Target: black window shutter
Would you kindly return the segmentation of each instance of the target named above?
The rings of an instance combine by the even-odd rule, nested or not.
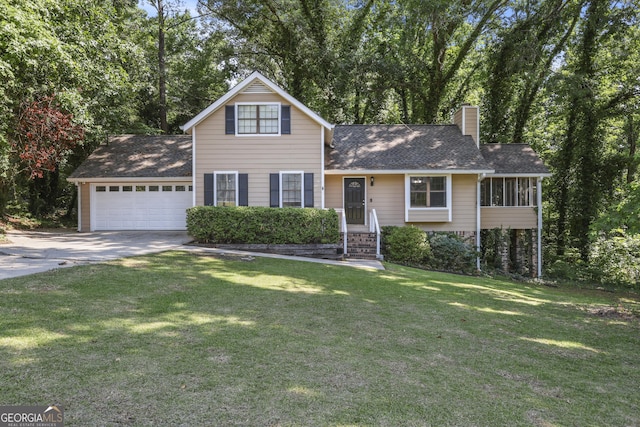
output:
[[[291,134],[291,107],[288,105],[282,105],[281,108],[281,134]]]
[[[238,177],[239,182],[238,184],[239,195],[238,206],[248,206],[248,174],[239,174]]]
[[[304,173],[304,207],[314,207],[314,173]]]
[[[279,196],[279,173],[271,173],[270,176],[270,207],[280,207]]]
[[[227,105],[225,108],[225,134],[235,134],[235,106],[233,105]]]
[[[204,206],[214,206],[214,174],[210,174],[204,174]]]

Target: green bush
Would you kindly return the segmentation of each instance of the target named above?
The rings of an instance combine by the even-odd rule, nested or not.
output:
[[[199,206],[187,209],[187,229],[189,234],[199,242],[222,243],[267,244],[303,244],[326,243],[339,243],[340,237],[338,215],[334,209],[325,210],[306,208],[227,207]]]
[[[383,227],[383,234],[384,252],[385,258],[389,261],[407,265],[422,266],[427,259],[431,254],[431,250],[424,231],[414,226],[407,226],[405,227]]]
[[[605,284],[621,285],[640,288],[640,234],[629,235],[623,230],[615,230],[613,235],[601,234],[592,246],[590,257],[591,264],[590,269],[592,277],[599,282]]]
[[[476,262],[477,253],[475,249],[471,244],[464,242],[461,238],[454,234],[450,233],[431,233],[428,237],[430,247],[433,255],[428,260],[428,267],[434,269],[455,272],[473,273],[476,269],[475,260]]]

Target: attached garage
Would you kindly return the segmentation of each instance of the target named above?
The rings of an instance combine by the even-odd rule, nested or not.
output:
[[[187,182],[149,182],[116,184],[112,183],[107,185],[91,184],[91,200],[93,218],[91,218],[92,230],[186,230],[186,209],[192,206],[192,192],[191,181]]]
[[[76,183],[78,190],[78,231],[133,230],[186,230],[186,210],[194,205],[191,169],[191,137],[187,135],[161,136],[125,135],[110,138],[108,143],[97,148],[89,157],[67,180]]]

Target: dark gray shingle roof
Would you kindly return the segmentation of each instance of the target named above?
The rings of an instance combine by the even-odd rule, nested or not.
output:
[[[535,152],[528,144],[485,144],[480,146],[480,150],[483,156],[495,171],[496,174],[531,174],[535,175],[542,174],[549,174],[549,171]]]
[[[476,171],[492,169],[483,158],[471,136],[464,136],[456,125],[343,125],[335,127],[332,145],[336,148],[327,150],[326,170],[462,170]]]
[[[158,136],[136,135],[122,135],[109,138],[108,144],[99,146],[68,178],[107,178],[127,177],[125,178],[187,177],[192,175],[192,143],[190,135],[166,135]]]

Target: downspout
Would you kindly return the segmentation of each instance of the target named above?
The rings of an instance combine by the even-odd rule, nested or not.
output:
[[[192,196],[192,207],[196,207],[196,197],[197,193],[196,186],[196,177],[197,179],[196,170],[196,130],[195,125],[192,129],[192,191],[193,189]]]
[[[537,211],[538,215],[537,246],[537,277],[540,278],[542,277],[542,183],[543,177],[538,177],[537,182],[537,205],[538,209]]]
[[[321,136],[321,173],[320,177],[321,193],[321,209],[325,209],[325,144],[325,129],[321,124],[320,128]]]
[[[481,248],[481,181],[485,178],[486,174],[478,174],[477,184],[476,205],[476,252],[477,250],[476,262],[477,270],[481,272],[481,260],[480,256]]]

